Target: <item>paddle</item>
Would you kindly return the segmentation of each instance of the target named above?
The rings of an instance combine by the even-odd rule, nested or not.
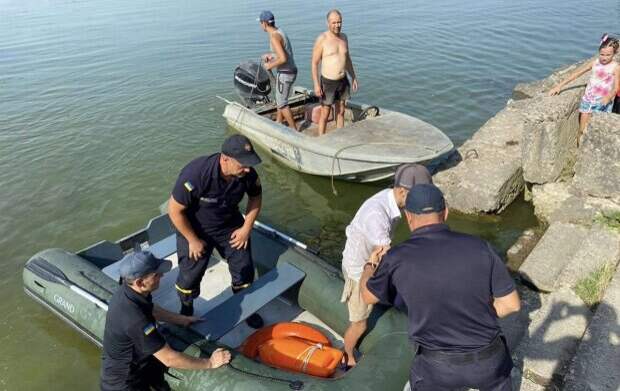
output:
[[[60,284],[67,287],[79,295],[93,303],[107,312],[108,306],[105,300],[98,298],[70,280],[59,268],[42,258],[35,258],[26,264],[25,268],[41,278],[47,281]]]

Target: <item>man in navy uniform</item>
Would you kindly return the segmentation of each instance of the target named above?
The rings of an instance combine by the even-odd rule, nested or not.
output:
[[[214,369],[230,362],[230,352],[222,349],[216,349],[210,358],[191,357],[175,350],[170,347],[158,330],[158,320],[183,326],[187,326],[198,319],[169,312],[153,304],[151,293],[157,289],[162,275],[171,269],[171,262],[157,258],[149,252],[135,252],[123,257],[120,266],[120,273],[122,284],[110,300],[106,320],[103,342],[103,350],[100,387],[102,391],[166,391],[171,389],[163,377],[167,366],[182,369]]]
[[[169,216],[177,231],[177,250],[179,262],[179,273],[176,283],[176,287],[181,303],[181,315],[193,315],[193,300],[200,295],[200,284],[214,247],[226,259],[232,279],[232,291],[236,293],[250,286],[254,279],[254,269],[251,253],[250,233],[261,208],[262,190],[259,178],[253,167],[261,162],[250,141],[243,135],[233,135],[224,141],[221,152],[195,159],[183,168],[173,189],[169,204]],[[245,321],[253,328],[260,328],[264,324],[259,314],[254,314]],[[238,206],[246,193],[248,197],[245,220],[240,212]]]
[[[520,310],[520,301],[513,281],[504,264],[487,242],[472,236],[451,231],[444,222],[448,214],[442,192],[432,184],[419,184],[410,189],[405,202],[405,213],[408,225],[412,233],[410,238],[387,252],[382,248],[373,252],[365,266],[360,282],[362,296],[365,302],[372,304],[379,302],[392,306],[398,293],[408,308],[410,342],[418,349],[410,371],[411,391],[446,391],[468,386],[483,391],[508,391],[512,389],[510,374],[513,364],[496,319]]]

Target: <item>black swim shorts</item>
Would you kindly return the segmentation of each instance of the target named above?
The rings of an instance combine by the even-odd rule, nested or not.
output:
[[[350,88],[348,79],[346,76],[338,80],[332,80],[321,76],[321,87],[323,92],[323,96],[321,98],[321,104],[325,106],[330,106],[336,101],[345,101],[350,98]]]

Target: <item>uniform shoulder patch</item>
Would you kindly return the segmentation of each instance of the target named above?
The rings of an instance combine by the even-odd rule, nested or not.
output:
[[[194,186],[190,181],[186,181],[184,184],[185,189],[189,192],[191,192],[193,191],[195,187]]]
[[[143,329],[144,335],[148,335],[152,333],[156,328],[154,324],[152,323],[148,323]]]

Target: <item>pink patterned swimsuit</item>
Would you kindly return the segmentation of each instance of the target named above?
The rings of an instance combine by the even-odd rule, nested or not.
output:
[[[591,76],[581,101],[579,111],[583,113],[590,113],[594,111],[606,112],[610,112],[613,105],[613,99],[608,105],[602,105],[601,100],[606,96],[608,96],[613,89],[615,81],[614,72],[618,65],[615,61],[611,61],[609,64],[603,65],[597,59],[592,68]]]

